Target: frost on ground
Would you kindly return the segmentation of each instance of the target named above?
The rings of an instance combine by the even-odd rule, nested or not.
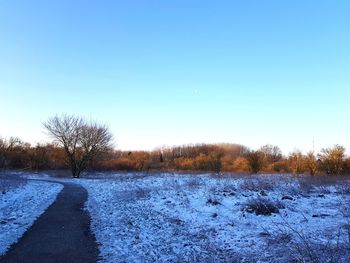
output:
[[[350,184],[316,185],[301,179],[297,179],[284,176],[264,176],[260,178],[220,179],[208,176],[161,175],[145,177],[120,176],[115,179],[93,180],[81,180],[80,183],[87,188],[89,195],[87,206],[92,218],[92,227],[100,247],[101,261],[106,262],[290,262],[350,262],[350,213],[348,205],[350,200]]]
[[[39,217],[46,209],[50,205],[54,202],[58,193],[62,190],[63,186],[61,184],[19,179],[10,179],[0,178],[0,255],[4,254],[10,246],[12,244],[16,242],[33,223],[37,217]]]

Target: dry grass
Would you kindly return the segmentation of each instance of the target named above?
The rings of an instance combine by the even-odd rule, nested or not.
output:
[[[266,198],[265,198],[257,197],[259,198],[250,199],[244,206],[244,211],[248,212],[249,213],[254,213],[257,215],[261,215],[268,216],[274,213],[276,214],[279,213],[279,209],[283,209],[284,207],[282,203],[270,200]]]
[[[244,180],[239,186],[242,191],[261,192],[261,191],[268,192],[272,191],[274,190],[274,186],[269,180],[259,179],[252,178],[250,179]]]
[[[22,186],[26,184],[28,180],[20,178],[19,177],[13,178],[13,176],[5,175],[0,175],[0,194],[4,194],[9,191]]]

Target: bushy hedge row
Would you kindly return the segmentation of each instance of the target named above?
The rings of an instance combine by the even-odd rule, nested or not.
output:
[[[338,145],[330,148],[322,149],[320,153],[316,154],[312,152],[305,154],[297,151],[292,153],[287,156],[283,156],[281,150],[276,146],[268,145],[264,146],[257,150],[251,150],[243,145],[231,144],[197,144],[157,149],[153,151],[120,151],[110,150],[102,155],[90,165],[90,169],[103,171],[107,170],[143,171],[162,170],[204,171],[223,172],[239,172],[256,173],[260,172],[275,173],[312,174],[310,175],[323,174],[350,174],[350,158],[345,155],[345,148]],[[64,169],[68,169],[63,149],[53,144],[40,145],[32,146],[17,139],[0,139],[0,169],[27,169],[31,170]]]

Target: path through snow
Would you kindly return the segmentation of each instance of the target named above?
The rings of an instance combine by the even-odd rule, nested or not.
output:
[[[4,254],[11,244],[15,243],[45,210],[55,201],[57,195],[63,188],[62,184],[39,181],[29,180],[25,183],[21,184],[17,187],[0,194],[0,255]]]

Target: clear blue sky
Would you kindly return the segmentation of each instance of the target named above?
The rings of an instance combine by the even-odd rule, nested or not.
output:
[[[73,113],[107,123],[114,134],[117,147],[123,149],[149,149],[166,144],[230,142],[244,144],[254,148],[269,143],[279,145],[286,154],[296,148],[306,151],[312,148],[313,137],[317,148],[331,146],[338,143],[350,148],[350,15],[350,1],[311,0],[261,1],[205,1],[201,0],[163,1],[81,1],[47,0],[37,1],[0,0],[0,136],[16,135],[31,143],[49,141],[40,123],[56,113]]]

